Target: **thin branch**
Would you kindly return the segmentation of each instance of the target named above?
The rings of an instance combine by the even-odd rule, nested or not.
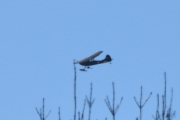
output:
[[[142,106],[143,107],[149,99],[151,97],[152,93],[152,91],[149,96],[146,100]]]
[[[50,110],[49,112],[46,116],[44,120],[48,117],[51,112]]]
[[[85,98],[83,108],[81,116],[81,120],[85,119],[84,118],[84,113],[86,104],[86,100]]]
[[[80,120],[80,112],[78,112],[78,120]]]
[[[86,95],[87,104],[88,102],[89,111],[89,115],[88,120],[90,120],[91,114],[91,109],[95,99],[92,100],[92,82],[91,85],[90,92],[90,96],[89,100],[87,96]]]
[[[76,120],[76,103],[77,105],[76,100],[76,67],[74,63],[74,120]],[[75,64],[75,59],[74,62]]]
[[[46,119],[49,115],[51,111],[49,111],[49,112],[46,116],[45,118],[44,115],[44,97],[43,100],[42,109],[40,108],[39,112],[37,108],[36,109],[38,116],[39,114],[40,120],[46,120]]]
[[[122,97],[119,104],[116,106],[115,113],[115,115],[118,110],[120,106],[123,99],[123,97]]]
[[[147,102],[151,96],[152,95],[152,91],[149,96],[142,105],[142,95],[143,97],[142,90],[142,85],[141,88],[140,97],[140,101],[139,104],[134,96],[135,103],[137,104],[137,105],[140,111],[139,120],[141,120],[142,114],[142,109]]]
[[[112,102],[113,106],[113,109],[112,114],[115,115],[114,104],[115,106],[115,93],[114,86],[114,82],[112,83],[113,93],[113,104]]]
[[[161,120],[159,112],[159,94],[157,94],[157,105],[155,117],[153,116],[151,116],[155,119],[153,120]]]
[[[113,120],[115,120],[115,116],[120,106],[123,99],[123,96],[120,101],[120,102],[116,107],[115,109],[115,96],[114,83],[112,83],[113,91],[113,102],[111,107],[110,102],[108,96],[106,97],[105,102],[107,106],[113,117]]]
[[[162,120],[165,120],[166,108],[166,71],[164,74],[164,81],[165,79],[164,83],[165,82],[164,95],[162,96],[163,100],[163,105],[162,116]]]
[[[59,120],[61,120],[60,115],[60,108],[59,106],[58,113]]]
[[[36,107],[37,114],[39,115],[39,116],[41,120],[42,120],[41,110],[40,108],[40,113],[37,109]]]
[[[172,108],[173,94],[173,88],[171,91],[171,95],[170,106],[167,112],[166,117],[168,120],[173,120],[171,119],[175,116],[175,112],[176,111],[172,112]]]
[[[137,101],[135,97],[134,96],[135,103],[136,103],[139,108],[140,106]]]
[[[164,119],[168,120],[172,120],[172,119],[175,115],[175,111],[172,111],[172,107],[173,93],[173,88],[171,91],[171,95],[170,106],[167,110],[166,99],[166,87],[167,89],[166,85],[167,87],[166,73],[164,73],[164,94],[162,96],[162,113],[160,116],[159,109],[159,95],[157,95],[157,106],[156,113],[156,117],[152,117],[156,120],[166,120]]]

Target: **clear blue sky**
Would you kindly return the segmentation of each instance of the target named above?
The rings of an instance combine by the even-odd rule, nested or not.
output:
[[[112,102],[112,82],[115,82],[116,100],[116,105],[122,96],[124,98],[116,117],[117,120],[133,120],[139,116],[139,110],[134,101],[134,95],[139,100],[140,92],[140,86],[143,86],[143,101],[147,98],[150,92],[154,93],[143,109],[143,120],[152,120],[156,110],[156,93],[163,94],[164,80],[163,72],[167,72],[167,101],[169,106],[171,88],[174,88],[173,110],[176,110],[176,120],[180,120],[180,81],[180,12],[180,0],[129,0],[109,1],[99,0],[87,1],[81,0],[77,1],[47,0],[0,0],[0,120],[40,120],[34,108],[40,108],[42,104],[42,98],[45,98],[45,112],[52,111],[47,120],[58,120],[58,107],[61,106],[61,116],[62,120],[68,120],[73,119],[73,79],[74,75],[73,66],[73,59],[80,60],[102,49],[103,53],[96,59],[102,59],[109,53],[113,59],[112,64],[106,64],[95,66],[87,72],[82,72],[77,70],[77,110],[82,112],[83,103],[85,96],[89,94],[91,81],[93,84],[93,95],[95,102],[92,108],[92,120],[104,120],[106,116],[108,120],[112,119],[111,115],[105,104],[104,99],[108,96]],[[87,120],[88,114],[88,108],[86,105],[85,117]],[[77,69],[83,68],[81,65],[76,65]],[[160,110],[162,103],[160,98]]]

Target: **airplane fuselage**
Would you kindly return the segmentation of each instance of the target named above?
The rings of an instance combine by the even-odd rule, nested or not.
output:
[[[90,66],[104,63],[109,62],[111,61],[101,60],[94,60],[92,61],[91,61],[80,63],[80,65],[85,66]]]
[[[108,55],[106,55],[106,58],[102,60],[92,60],[84,62],[80,62],[79,64],[85,66],[90,66],[104,63],[111,62],[112,60],[110,56]]]
[[[84,59],[80,61],[75,62],[74,64],[79,64],[83,66],[84,66],[86,67],[84,68],[85,69],[80,69],[81,71],[85,71],[87,70],[85,68],[90,68],[89,66],[96,65],[104,63],[111,62],[112,60],[110,56],[111,55],[106,55],[105,59],[101,60],[94,60],[94,58],[98,56],[98,55],[102,53],[102,51],[100,51],[96,53],[87,58]]]

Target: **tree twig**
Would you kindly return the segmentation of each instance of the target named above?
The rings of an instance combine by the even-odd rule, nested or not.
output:
[[[49,112],[45,117],[44,112],[44,97],[43,100],[42,108],[40,108],[39,112],[37,108],[36,109],[38,116],[39,114],[40,120],[46,120],[46,119],[49,115],[51,111],[49,111]]]
[[[76,103],[77,105],[76,100],[76,67],[74,63],[74,120],[76,120]],[[75,64],[75,59],[74,62]]]
[[[113,120],[115,120],[115,116],[120,106],[123,99],[123,96],[121,99],[119,103],[116,107],[115,109],[115,93],[114,86],[114,82],[112,83],[113,91],[113,102],[111,107],[110,102],[108,96],[106,97],[105,102],[107,106],[113,117]]]
[[[89,115],[88,120],[90,120],[91,114],[91,109],[95,99],[92,100],[92,82],[91,85],[90,92],[90,96],[89,100],[87,96],[86,95],[87,104],[88,102],[89,111]]]
[[[152,92],[150,93],[148,98],[146,99],[144,103],[142,103],[142,85],[141,87],[140,97],[140,101],[139,104],[134,96],[134,98],[135,102],[139,108],[140,111],[139,120],[142,120],[142,109],[146,103],[150,98],[152,94]]]

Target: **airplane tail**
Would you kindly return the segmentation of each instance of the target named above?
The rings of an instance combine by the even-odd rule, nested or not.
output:
[[[106,55],[106,56],[105,60],[109,62],[113,60],[111,58],[110,55]]]

